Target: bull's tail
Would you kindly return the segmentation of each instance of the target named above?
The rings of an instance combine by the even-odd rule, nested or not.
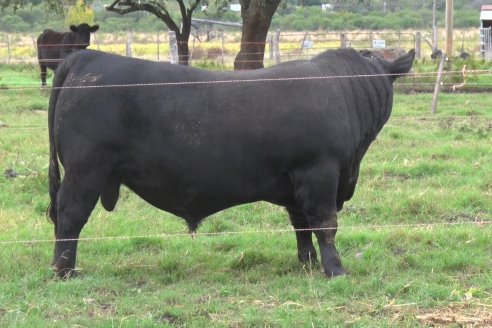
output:
[[[47,210],[47,214],[55,226],[55,230],[56,232],[57,220],[57,197],[61,182],[60,166],[59,165],[58,154],[55,141],[54,122],[56,103],[68,70],[67,64],[65,62],[64,65],[60,65],[56,71],[50,98],[49,102],[48,115],[49,139],[49,149],[50,153],[49,166],[49,187],[50,203]]]
[[[54,224],[56,231],[57,221],[57,197],[58,191],[60,187],[61,179],[58,157],[57,150],[55,145],[54,134],[54,113],[56,105],[56,101],[60,90],[54,87],[52,90],[49,103],[48,115],[49,137],[49,150],[50,154],[49,161],[49,187],[50,203],[47,210],[49,217]]]

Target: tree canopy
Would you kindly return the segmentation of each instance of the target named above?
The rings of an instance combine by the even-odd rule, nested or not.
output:
[[[144,11],[149,13],[161,20],[171,31],[175,32],[177,42],[179,61],[180,64],[187,65],[189,57],[189,50],[188,43],[191,32],[192,15],[200,4],[208,4],[208,0],[174,0],[177,3],[179,12],[181,17],[181,23],[179,26],[171,14],[168,5],[172,0],[112,0],[109,6],[106,7],[106,10],[122,15],[133,13],[133,12]]]
[[[15,11],[20,8],[28,6],[40,5],[40,4],[44,5],[47,10],[56,11],[54,12],[61,13],[63,10],[64,6],[76,5],[75,4],[77,0],[67,0],[63,1],[49,0],[3,0],[0,6],[3,12],[7,8],[11,8]]]

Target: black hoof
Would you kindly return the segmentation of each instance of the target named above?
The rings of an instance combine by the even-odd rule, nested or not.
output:
[[[344,268],[340,266],[341,267],[335,267],[327,269],[324,269],[325,274],[330,278],[332,278],[345,275],[347,274],[347,272]]]
[[[317,263],[317,255],[316,251],[312,250],[314,251],[300,252],[298,252],[298,258],[300,262],[304,264],[309,263],[313,264],[316,263]]]
[[[79,274],[75,269],[64,269],[58,270],[57,268],[53,268],[54,271],[57,277],[63,280],[74,278],[75,278],[80,275]]]

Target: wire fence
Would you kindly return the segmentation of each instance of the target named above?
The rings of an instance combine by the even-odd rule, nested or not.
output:
[[[335,228],[320,228],[298,229],[291,228],[285,229],[261,229],[237,231],[205,232],[176,232],[156,234],[140,235],[107,236],[87,237],[64,239],[41,239],[19,240],[0,240],[0,245],[19,244],[26,244],[30,245],[34,244],[73,241],[97,242],[104,241],[115,241],[139,239],[150,239],[154,238],[165,239],[187,237],[195,238],[199,236],[210,237],[219,237],[223,236],[273,234],[280,234],[307,231],[311,232],[335,230],[383,230],[387,229],[391,230],[404,229],[423,229],[430,230],[440,228],[462,226],[474,226],[480,228],[486,227],[492,225],[492,220],[488,219],[486,220],[477,218],[475,221],[451,222],[425,223],[391,224],[359,225],[343,226],[339,226]]]
[[[140,87],[159,86],[165,87],[168,86],[176,86],[218,84],[254,83],[263,82],[296,81],[321,80],[344,79],[373,78],[377,78],[391,76],[408,78],[404,83],[395,83],[396,86],[401,85],[414,83],[425,84],[435,84],[435,82],[423,82],[419,79],[426,78],[434,78],[439,72],[434,71],[430,72],[415,72],[403,74],[364,74],[342,75],[308,76],[277,78],[236,79],[200,81],[185,81],[177,82],[167,81],[151,83],[135,83],[117,84],[95,85],[85,85],[54,87],[45,87],[46,90],[58,89],[117,88]],[[3,83],[0,92],[19,91],[39,89],[38,82],[28,81],[13,81],[23,75],[21,74],[16,74],[14,75],[7,75],[3,76]],[[465,72],[467,76],[492,76],[492,69],[488,70],[469,70],[449,71],[443,72],[443,76],[448,77],[464,77]],[[469,82],[478,85],[492,85],[492,83]],[[448,82],[443,84],[452,85],[457,83]],[[32,78],[32,73],[28,75]],[[35,84],[37,86],[29,86]]]
[[[247,44],[260,46],[265,48],[263,60],[266,67],[285,61],[300,59],[308,59],[328,49],[351,47],[357,49],[372,49],[378,52],[378,56],[388,59],[393,59],[404,53],[404,49],[416,48],[417,57],[425,58],[431,50],[428,33],[392,31],[346,32],[305,32],[293,33],[278,30],[269,34],[266,42],[252,42]],[[176,39],[172,32],[168,33],[142,34],[129,32],[109,35],[93,34],[91,47],[106,52],[152,60],[168,60],[175,63],[179,62]],[[236,64],[251,60],[239,60],[236,55],[241,47],[240,34],[227,32],[219,31],[208,31],[203,35],[193,35],[189,43],[189,65],[216,69],[230,69]],[[17,63],[36,62],[36,38],[32,35],[7,35],[0,39],[6,46],[7,52],[0,50],[0,60],[4,57],[4,62]],[[472,79],[466,80],[464,71],[447,71],[442,73],[441,87],[444,91],[459,89],[463,87],[477,91],[489,89],[492,82],[477,81],[476,77],[492,75],[492,71],[473,69],[465,72]],[[434,72],[416,72],[407,75],[405,79],[399,79],[395,84],[395,89],[420,92],[432,89],[439,74]],[[34,77],[32,81],[19,81],[19,75],[13,76],[4,75],[0,84],[0,91],[21,91],[36,88],[39,84]],[[467,32],[466,42],[464,30],[461,49],[477,55],[480,47],[474,47],[475,34]],[[148,84],[136,84],[104,86],[111,87],[149,86]],[[46,48],[59,47],[63,45],[41,45]],[[51,63],[60,59],[43,59]],[[171,85],[173,83],[163,82],[159,86]],[[384,48],[374,48],[380,46],[383,41]],[[251,82],[261,82],[259,79]],[[251,52],[246,55],[255,55]],[[322,77],[326,79],[335,77]]]
[[[390,57],[393,49],[417,49],[417,58],[429,58],[433,50],[429,41],[429,33],[397,31],[322,32],[287,32],[278,30],[269,34],[266,42],[251,42],[247,44],[260,46],[264,48],[264,62],[266,67],[280,62],[298,59],[307,59],[325,50],[350,47],[358,50],[382,47],[378,50]],[[129,32],[109,35],[99,33],[93,34],[90,48],[117,54],[159,61],[173,61],[173,49],[178,48],[175,39],[168,33],[140,33]],[[215,65],[221,67],[230,68],[234,62],[241,62],[235,57],[241,47],[240,36],[236,33],[228,33],[217,29],[217,31],[209,31],[204,35],[193,35],[189,41],[189,60],[192,65],[204,66]],[[0,62],[9,63],[37,63],[37,51],[36,38],[34,34],[0,34]],[[462,40],[462,51],[476,57],[480,56],[479,34],[478,29]],[[74,46],[79,45],[63,45],[49,44],[41,47],[52,48]]]

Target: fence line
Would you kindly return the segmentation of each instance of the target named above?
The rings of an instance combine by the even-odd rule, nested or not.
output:
[[[340,230],[388,229],[393,230],[405,228],[406,229],[425,229],[429,230],[438,227],[448,227],[471,225],[479,227],[487,226],[492,224],[492,220],[479,220],[471,222],[469,221],[463,222],[442,222],[436,223],[392,224],[368,225],[361,225],[343,226],[323,228],[296,229],[292,228],[288,229],[262,229],[239,231],[234,231],[191,233],[179,232],[145,235],[108,236],[72,238],[68,239],[44,239],[22,240],[8,240],[0,241],[0,245],[51,243],[57,241],[61,242],[72,241],[90,241],[88,242],[123,240],[159,238],[172,238],[204,236],[209,237],[225,236],[230,235],[263,234],[278,234],[305,231],[309,231],[313,232],[317,231]]]
[[[462,76],[464,72],[469,75],[485,75],[492,74],[492,69],[464,69],[466,70],[460,69],[462,70],[451,70],[443,72],[443,75],[448,76]],[[413,77],[417,78],[422,77],[433,77],[437,75],[437,71],[431,71],[427,72],[413,72],[402,74],[409,77]],[[37,76],[37,73],[29,72],[19,74],[11,75],[13,74],[7,75],[2,75],[2,77],[7,77],[30,76]],[[369,76],[373,76],[377,77],[382,76],[389,76],[392,74],[367,74],[363,77]],[[362,75],[343,75],[341,76],[332,76],[335,77],[359,77]]]
[[[172,82],[138,83],[117,84],[97,85],[83,85],[56,87],[48,87],[47,90],[58,89],[85,89],[108,88],[150,87],[155,86],[184,86],[191,85],[224,84],[250,83],[267,82],[297,81],[320,80],[355,78],[385,77],[389,76],[414,78],[425,77],[434,77],[436,73],[434,72],[430,72],[426,73],[406,73],[390,74],[386,73],[382,74],[367,74],[345,75],[319,76],[306,76],[296,77],[274,78],[241,79],[227,80],[192,81]],[[30,90],[39,88],[40,87],[28,87],[0,88],[0,92]],[[471,70],[465,72],[470,75],[488,75],[492,74],[492,70]],[[463,76],[463,71],[450,71],[446,76]]]
[[[230,57],[230,50],[237,52],[242,45],[259,45],[266,48],[264,54],[264,60],[279,63],[281,57],[294,58],[304,55],[309,56],[326,49],[343,47],[352,47],[358,49],[368,49],[375,48],[373,41],[378,40],[385,40],[385,48],[376,49],[382,51],[394,48],[416,48],[417,58],[421,58],[422,32],[413,33],[397,31],[393,32],[376,31],[362,32],[339,31],[335,32],[313,32],[291,33],[278,30],[269,32],[266,40],[258,42],[250,41],[239,41],[235,36],[233,41],[222,31],[218,31],[209,38],[202,42],[198,36],[194,36],[188,41],[190,61],[193,62],[194,50],[206,50],[212,48],[219,49],[220,54],[209,57],[216,60],[221,56],[223,62],[225,57]],[[168,45],[170,52],[168,58],[174,62],[174,51],[178,52],[176,38],[172,36],[173,32],[163,33],[148,33],[145,40],[134,42],[133,37],[133,32],[129,32],[124,36],[117,37],[117,41],[101,41],[93,34],[92,44],[94,48],[101,49],[101,47],[117,47],[118,51],[107,51],[116,52],[122,55],[138,55],[135,57],[151,57],[160,60],[161,56],[161,45]],[[12,34],[6,34],[7,52],[3,60],[7,62],[19,61],[15,58],[15,48],[22,48],[25,54],[27,47],[33,62],[37,49],[32,32],[30,36],[32,44],[25,41],[16,45],[11,39]],[[40,45],[40,47],[51,48],[76,47],[81,44],[52,44],[48,45]],[[139,55],[136,49],[142,45],[150,50],[149,46],[154,49]],[[196,47],[196,41],[200,43]],[[202,52],[199,57],[203,56]]]
[[[391,116],[390,121],[418,120],[421,121],[435,121],[439,120],[460,119],[470,120],[471,119],[492,119],[492,115],[476,115],[466,116],[451,115],[447,116]],[[2,128],[3,129],[47,129],[47,124],[11,124],[4,122],[0,122],[0,132]]]

